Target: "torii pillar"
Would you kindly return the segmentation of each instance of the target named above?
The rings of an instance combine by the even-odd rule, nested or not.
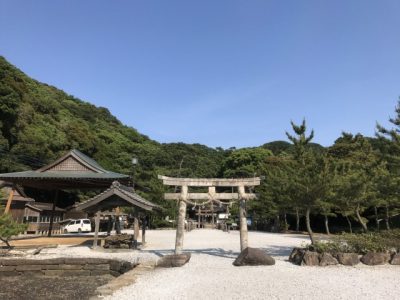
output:
[[[238,189],[239,198],[240,204],[239,209],[240,229],[240,245],[241,251],[242,251],[248,247],[248,238],[247,217],[246,205],[245,194],[245,187],[243,186],[239,186]]]
[[[181,193],[165,193],[163,197],[167,200],[177,200],[179,204],[179,212],[177,225],[175,249],[175,254],[181,254],[183,249],[183,243],[185,224],[185,220],[187,203],[191,201],[207,201],[211,203],[214,201],[229,200],[239,200],[240,204],[240,243],[242,252],[248,245],[247,217],[246,208],[246,200],[255,199],[256,195],[252,193],[246,193],[245,188],[247,186],[256,186],[260,185],[260,177],[235,179],[221,178],[175,178],[159,175],[158,178],[162,180],[164,185],[171,186],[181,186]],[[237,193],[216,193],[216,187],[237,187],[238,191]],[[188,187],[208,187],[208,193],[188,193]]]
[[[176,236],[175,250],[175,254],[181,254],[183,249],[183,244],[185,225],[185,220],[187,204],[186,204],[188,193],[188,187],[187,185],[183,185],[182,187],[181,185],[181,193],[179,201],[179,212],[177,225]]]

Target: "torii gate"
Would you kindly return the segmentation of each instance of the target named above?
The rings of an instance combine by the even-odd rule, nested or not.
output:
[[[181,254],[183,247],[184,228],[187,203],[194,205],[200,205],[212,202],[216,202],[224,204],[223,200],[233,200],[240,201],[239,211],[240,223],[240,241],[241,251],[248,247],[247,215],[246,212],[246,200],[255,199],[256,195],[253,193],[246,193],[245,187],[252,187],[260,185],[260,177],[236,179],[222,179],[214,178],[210,179],[192,178],[175,178],[159,175],[158,178],[162,180],[164,185],[181,187],[181,193],[165,193],[163,197],[167,200],[175,200],[179,201],[179,212],[177,225],[175,249],[175,254]],[[237,193],[216,193],[216,187],[237,187]],[[189,193],[189,187],[208,187],[208,193]],[[199,203],[192,201],[204,201]]]

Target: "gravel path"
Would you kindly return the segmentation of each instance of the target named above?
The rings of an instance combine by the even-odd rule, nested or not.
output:
[[[231,264],[239,252],[239,233],[235,231],[228,234],[218,230],[195,230],[185,235],[184,247],[186,251],[193,253],[190,262],[181,268],[163,269],[159,268],[140,277],[137,282],[114,293],[109,299],[245,299],[397,299],[400,294],[400,267],[387,265],[383,266],[370,267],[361,264],[355,267],[334,266],[328,267],[304,267],[296,266],[286,261],[292,248],[308,241],[304,236],[253,232],[249,233],[249,246],[264,248],[276,259],[276,266],[244,267],[235,267]],[[175,231],[148,231],[146,239],[149,243],[145,250],[135,259],[152,259],[157,255],[171,253],[174,246]]]

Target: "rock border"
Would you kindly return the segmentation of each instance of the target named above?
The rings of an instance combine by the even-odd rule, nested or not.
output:
[[[53,258],[51,259],[0,259],[0,276],[17,276],[24,275],[47,276],[88,276],[111,275],[117,277],[134,268],[136,265],[127,261],[116,260],[114,259],[92,258]]]
[[[296,265],[307,266],[324,266],[335,265],[339,264],[347,266],[353,266],[358,264],[361,262],[366,265],[370,265],[371,266],[388,264],[395,265],[400,265],[400,253],[369,252],[363,255],[360,255],[356,253],[338,253],[332,254],[327,252],[323,253],[319,253],[314,251],[307,250],[306,248],[294,248],[291,253],[289,257],[289,261]]]

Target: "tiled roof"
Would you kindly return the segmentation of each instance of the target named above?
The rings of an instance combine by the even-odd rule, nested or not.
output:
[[[148,210],[157,209],[161,207],[145,199],[139,195],[134,192],[134,189],[120,184],[118,181],[114,181],[110,188],[90,199],[77,205],[76,208],[77,210],[90,211],[94,209],[95,207],[100,206],[101,202],[108,201],[116,196],[124,201],[128,204],[142,208]],[[113,207],[112,203],[109,203],[108,208]]]
[[[9,182],[25,184],[29,181],[41,180],[46,181],[67,181],[80,180],[80,184],[84,186],[85,180],[88,186],[93,185],[94,182],[121,180],[128,180],[129,176],[124,174],[116,173],[105,169],[99,165],[96,161],[75,149],[70,151],[54,162],[35,171],[26,171],[0,174],[0,179]]]
[[[51,211],[52,209],[52,203],[36,202],[35,203],[31,203],[24,205],[27,207],[28,207],[42,211]],[[55,209],[55,211],[65,211],[65,209],[60,208],[56,206]]]

